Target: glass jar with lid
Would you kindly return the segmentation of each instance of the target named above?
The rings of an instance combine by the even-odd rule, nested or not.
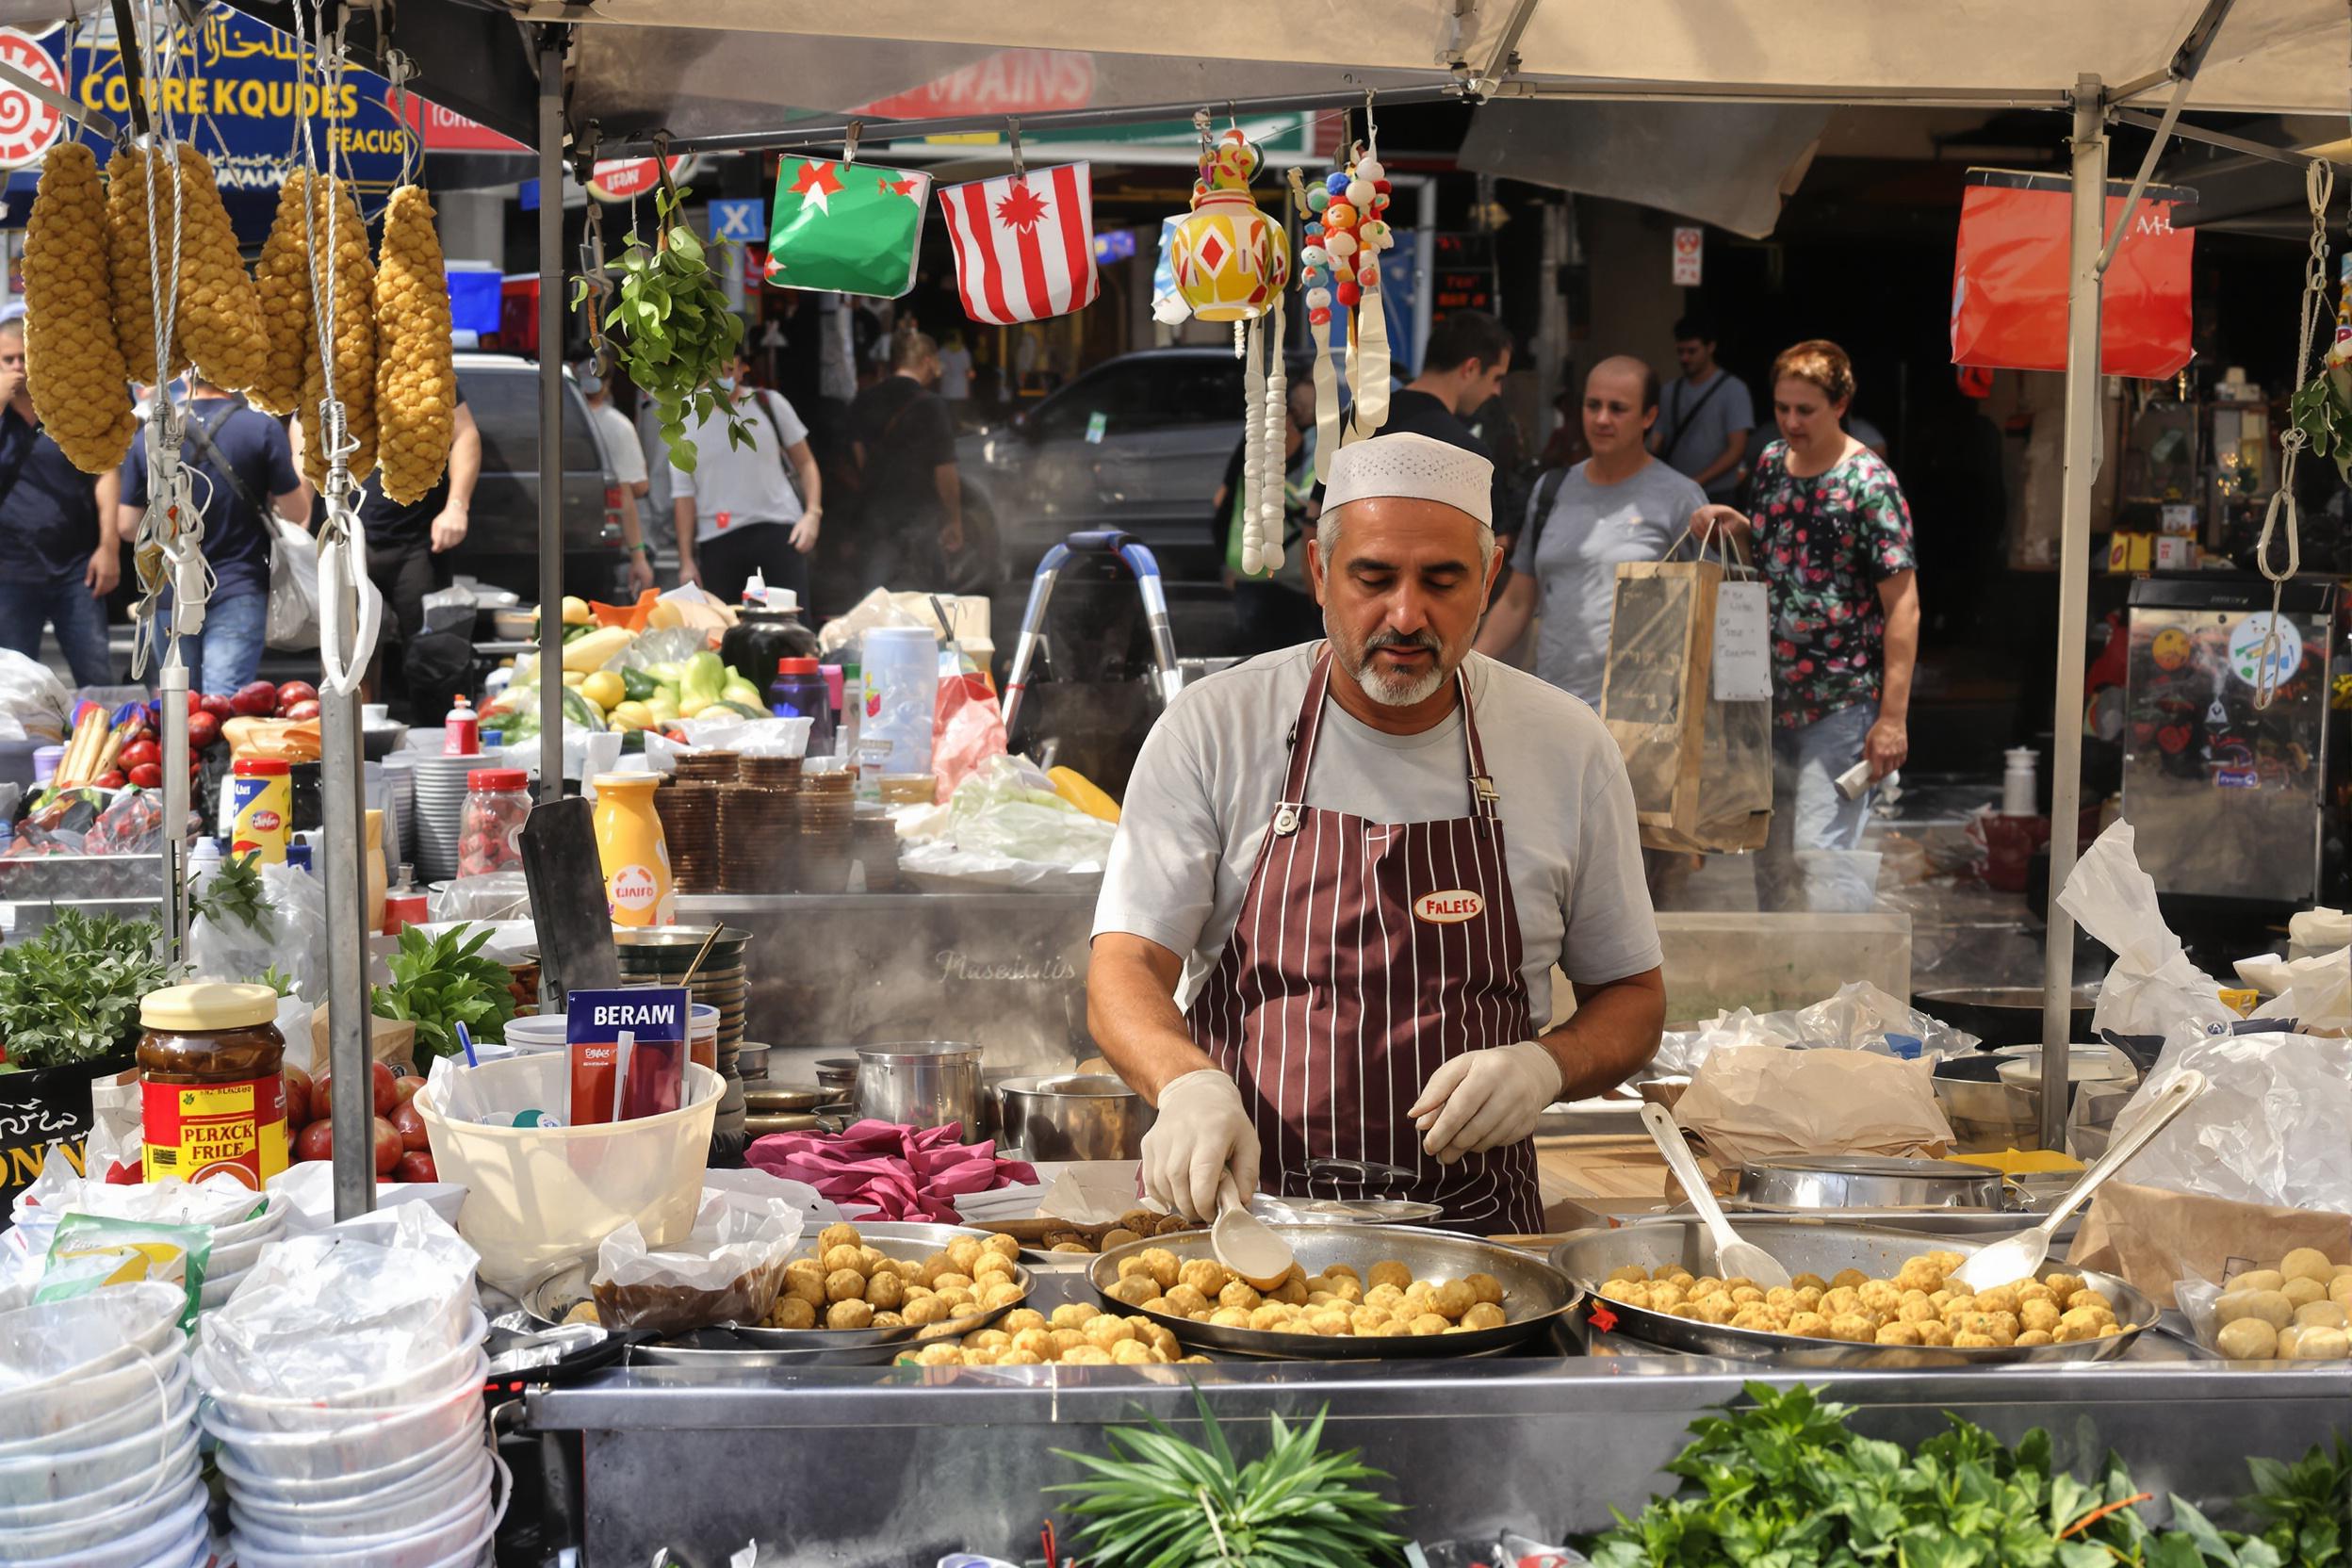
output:
[[[139,1048],[144,1176],[149,1182],[174,1176],[191,1182],[224,1172],[256,1189],[289,1164],[283,1063],[285,1041],[275,1023],[279,997],[270,985],[199,981],[156,989],[141,999]]]
[[[519,835],[531,808],[527,770],[511,768],[481,768],[467,773],[467,793],[461,822],[458,873],[462,877],[521,870]]]

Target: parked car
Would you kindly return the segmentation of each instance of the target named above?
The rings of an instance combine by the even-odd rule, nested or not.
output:
[[[966,496],[995,519],[1009,578],[1024,580],[1047,548],[1075,531],[1117,527],[1144,539],[1169,579],[1215,583],[1222,565],[1222,551],[1212,539],[1207,516],[1229,457],[1241,438],[1245,368],[1229,348],[1174,348],[1122,354],[1089,370],[998,428],[958,439],[958,472]]]
[[[460,383],[482,436],[482,469],[471,504],[467,536],[452,557],[453,567],[536,602],[538,597],[540,459],[538,364],[516,355],[462,352],[454,358]],[[591,425],[588,408],[567,371],[564,390],[562,513],[564,588],[568,594],[612,600],[625,579],[620,510],[631,501],[608,468]]]

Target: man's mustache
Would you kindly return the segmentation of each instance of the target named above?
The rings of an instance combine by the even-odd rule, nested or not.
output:
[[[1399,646],[1421,648],[1442,657],[1445,650],[1442,640],[1433,633],[1429,631],[1409,634],[1389,630],[1382,630],[1372,635],[1364,645],[1365,655],[1383,648]]]

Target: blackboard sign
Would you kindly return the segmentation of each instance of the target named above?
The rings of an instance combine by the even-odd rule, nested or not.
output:
[[[0,1207],[8,1204],[39,1176],[50,1144],[62,1141],[78,1168],[92,1122],[91,1084],[133,1065],[131,1056],[124,1056],[44,1070],[0,1073]]]

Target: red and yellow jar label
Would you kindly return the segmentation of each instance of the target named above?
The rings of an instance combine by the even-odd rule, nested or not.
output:
[[[289,1166],[284,1077],[274,1074],[266,1078],[198,1085],[142,1083],[143,1179],[153,1182],[172,1176],[192,1182],[219,1172],[230,1172],[253,1189]]]

